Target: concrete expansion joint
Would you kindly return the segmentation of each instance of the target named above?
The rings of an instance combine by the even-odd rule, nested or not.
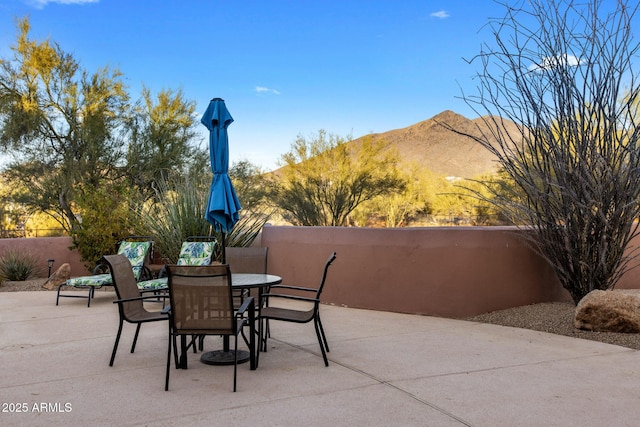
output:
[[[383,380],[366,372],[343,363],[332,361],[335,364],[351,371],[367,377],[378,383],[379,385],[383,385],[391,388],[411,398],[416,401],[437,411],[448,417],[453,419],[465,426],[473,427],[473,424],[457,416],[433,403],[423,399],[412,393],[411,393],[404,389],[395,385],[388,381]]]

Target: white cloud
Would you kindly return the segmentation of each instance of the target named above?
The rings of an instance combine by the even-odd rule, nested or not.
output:
[[[571,67],[580,66],[580,60],[573,55],[564,54],[553,57],[543,57],[539,64],[533,64],[529,66],[529,71],[535,71],[548,70],[559,67],[564,67],[566,66]]]
[[[445,19],[451,16],[449,14],[448,12],[444,10],[439,10],[441,11],[434,12],[429,15],[432,17],[441,19]]]
[[[89,3],[98,3],[100,0],[24,0],[27,4],[36,8],[41,9],[45,7],[50,3],[54,3],[66,5],[81,5]]]
[[[265,87],[261,86],[256,86],[255,88],[255,92],[259,94],[267,93],[271,93],[276,95],[280,95],[280,93],[278,90]]]

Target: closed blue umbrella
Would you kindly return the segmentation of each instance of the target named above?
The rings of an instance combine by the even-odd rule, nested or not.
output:
[[[227,127],[234,121],[227,109],[223,99],[219,98],[213,98],[210,103],[201,120],[210,132],[209,143],[211,164],[213,176],[205,218],[215,227],[219,227],[223,234],[223,252],[224,250],[224,233],[230,231],[239,219],[239,211],[241,206],[231,181],[228,175],[229,163],[229,153]]]

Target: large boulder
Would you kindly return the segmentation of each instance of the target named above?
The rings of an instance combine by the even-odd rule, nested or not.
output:
[[[589,293],[580,301],[576,307],[574,321],[574,326],[579,329],[601,332],[613,332],[636,333],[640,332],[640,293],[636,290],[622,290],[610,291],[594,290]]]
[[[52,274],[42,286],[44,289],[53,290],[57,289],[61,284],[65,283],[70,278],[70,274],[71,270],[69,263],[63,263],[57,270],[54,274]]]

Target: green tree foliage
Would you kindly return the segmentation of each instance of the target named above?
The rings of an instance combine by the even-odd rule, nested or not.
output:
[[[148,88],[143,88],[142,101],[134,107],[132,114],[127,123],[129,139],[127,157],[128,179],[132,185],[136,186],[145,200],[155,195],[154,188],[159,181],[165,181],[170,175],[180,175],[185,173],[187,168],[197,153],[189,144],[195,136],[194,125],[195,102],[185,100],[183,93],[179,91],[163,90],[154,98]]]
[[[547,259],[576,304],[593,289],[611,289],[631,265],[636,252],[628,249],[631,241],[639,234],[638,221],[640,211],[640,143],[637,108],[640,91],[635,67],[640,45],[633,40],[633,24],[638,5],[621,0],[612,4],[597,0],[582,3],[566,0],[535,0],[507,10],[505,18],[490,21],[491,40],[496,44],[487,44],[475,60],[482,65],[477,77],[479,87],[478,95],[464,98],[482,116],[492,135],[476,139],[497,156],[509,184],[487,186],[493,201],[513,222],[526,225],[526,235],[540,254]],[[513,135],[504,125],[503,117],[521,126],[521,134]]]
[[[77,61],[56,44],[49,41],[37,42],[29,38],[30,23],[26,18],[18,22],[19,33],[16,45],[12,46],[13,58],[0,63],[0,122],[2,126],[0,141],[2,147],[14,153],[17,159],[9,169],[9,178],[26,186],[26,194],[36,196],[35,201],[23,198],[22,202],[43,210],[57,211],[66,218],[65,226],[74,229],[78,225],[73,205],[74,189],[79,183],[96,187],[103,179],[112,176],[114,167],[122,156],[122,141],[115,136],[128,106],[128,97],[119,71],[105,68],[92,74],[81,70]]]
[[[262,210],[269,210],[266,205],[270,191],[270,182],[261,168],[247,160],[242,160],[233,163],[229,170],[229,175],[232,181],[241,203],[243,211],[249,211],[256,212]]]
[[[84,260],[91,264],[104,253],[112,252],[117,241],[135,231],[127,216],[130,208],[140,208],[143,201],[155,195],[156,183],[173,174],[182,175],[190,173],[190,167],[202,170],[205,157],[190,145],[195,136],[193,114],[195,110],[194,102],[185,100],[181,91],[163,90],[155,97],[144,87],[141,100],[132,107],[120,71],[106,67],[94,73],[84,71],[74,57],[49,40],[37,41],[29,38],[30,24],[26,18],[18,21],[18,34],[12,57],[0,60],[0,146],[13,156],[14,161],[4,172],[10,191],[6,199],[26,207],[27,211],[48,213],[74,236],[74,241]]]
[[[351,219],[356,226],[373,226],[398,227],[407,226],[418,217],[431,213],[431,198],[437,191],[436,186],[431,183],[435,180],[435,175],[430,171],[423,168],[416,163],[400,166],[398,175],[405,182],[405,186],[402,190],[388,194],[379,195],[371,200],[360,205],[352,214]]]
[[[397,155],[385,150],[384,142],[375,142],[370,139],[365,139],[359,147],[352,147],[343,139],[321,130],[315,138],[308,140],[300,135],[292,145],[291,151],[283,155],[282,159],[285,166],[281,171],[272,199],[281,210],[284,219],[296,225],[317,226],[342,226],[347,225],[349,215],[361,204],[378,196],[404,190],[405,183],[400,177],[396,166]]]
[[[136,234],[136,230],[140,229],[136,216],[131,214],[129,189],[120,185],[103,185],[98,187],[78,185],[76,202],[78,215],[78,219],[82,225],[72,235],[73,241],[88,269],[93,269],[103,254],[112,254],[116,252],[117,244],[129,235]]]

